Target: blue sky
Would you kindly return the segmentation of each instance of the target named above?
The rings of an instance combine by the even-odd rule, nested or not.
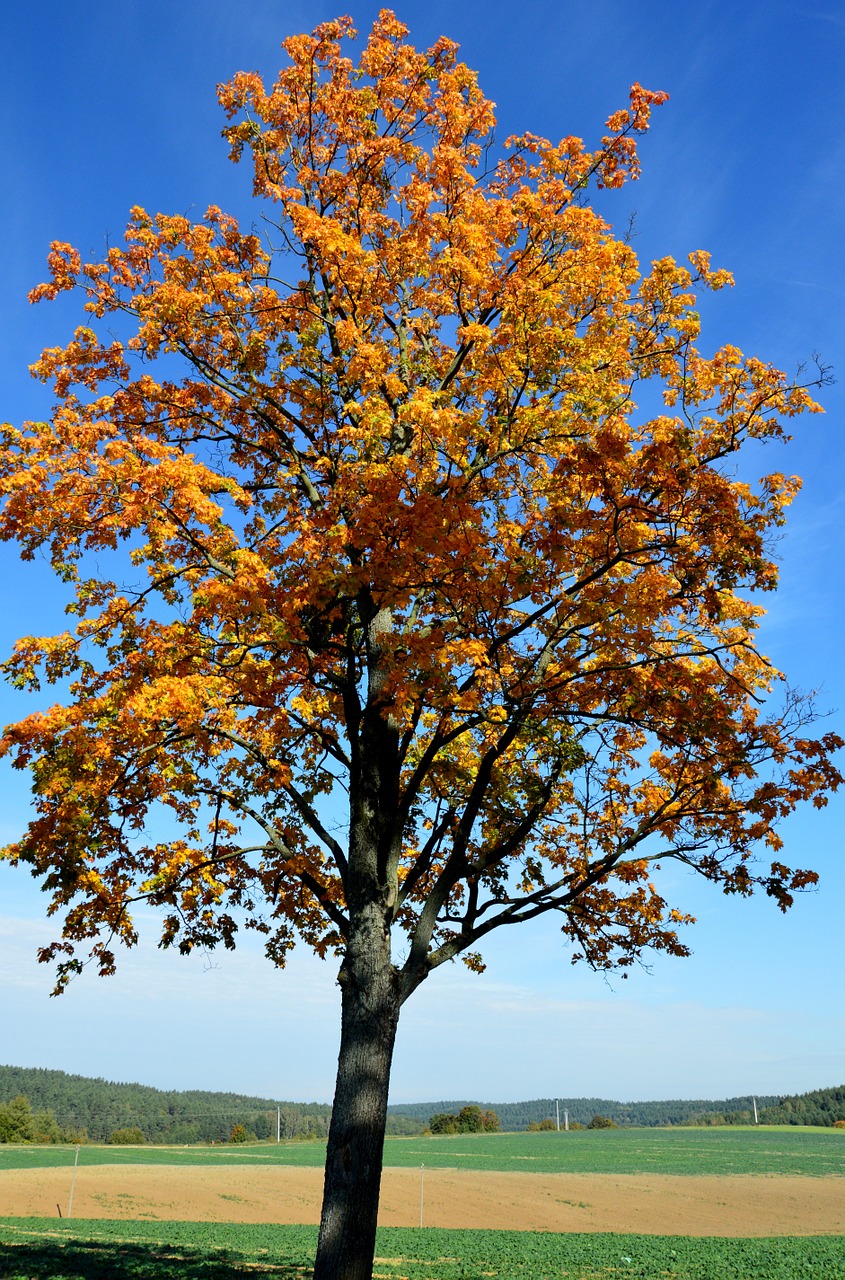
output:
[[[789,370],[818,351],[843,379],[845,113],[845,16],[837,5],[750,0],[743,4],[549,0],[436,2],[396,5],[419,46],[449,34],[498,106],[500,136],[519,131],[594,139],[633,81],[671,93],[642,149],[643,178],[606,201],[605,211],[621,231],[636,212],[636,249],[643,260],[704,248],[736,275],[736,288],[706,301],[704,349],[728,340]],[[393,1100],[601,1095],[625,1099],[803,1091],[845,1081],[843,793],[823,813],[801,813],[785,827],[787,860],[819,870],[822,884],[784,919],[770,903],[730,901],[678,871],[662,882],[674,903],[698,915],[687,961],[661,959],[623,982],[571,968],[552,921],[493,938],[481,979],[458,966],[435,974],[403,1011],[393,1079]],[[5,131],[0,225],[0,416],[15,423],[47,413],[48,399],[26,370],[44,346],[64,341],[77,317],[69,301],[29,308],[25,292],[42,278],[49,240],[68,240],[95,257],[122,232],[130,205],[198,215],[213,201],[249,221],[248,172],[228,164],[213,86],[242,68],[276,73],[281,39],[344,11],[343,3],[278,0],[60,3],[44,0],[37,7],[16,6],[5,15],[0,95]],[[41,895],[26,874],[0,867],[1,1061],[174,1087],[235,1089],[284,1098],[331,1098],[340,1007],[332,967],[298,952],[285,973],[274,972],[252,943],[232,955],[185,959],[159,953],[147,938],[109,981],[85,976],[60,1000],[49,1000],[50,974],[34,960],[35,947],[51,937]],[[804,689],[817,688],[831,726],[845,733],[845,680],[843,676],[845,399],[840,381],[822,394],[827,414],[796,423],[794,443],[750,460],[752,468],[798,472],[806,482],[780,546],[783,582],[763,632],[763,649]],[[2,652],[21,634],[63,629],[62,594],[42,565],[24,565],[6,544],[0,548]],[[0,841],[12,840],[25,822],[28,794],[24,777],[1,771]],[[0,689],[0,717],[18,719],[32,704]],[[378,5],[347,4],[360,29],[368,28]]]

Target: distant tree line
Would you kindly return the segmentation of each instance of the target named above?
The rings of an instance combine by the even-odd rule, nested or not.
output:
[[[754,1123],[753,1098],[749,1095],[719,1100],[686,1099],[623,1103],[603,1098],[546,1098],[514,1103],[475,1103],[483,1110],[495,1110],[504,1131],[547,1130],[556,1128],[556,1102],[559,1108],[561,1130],[567,1111],[570,1129],[589,1126],[595,1117],[610,1119],[619,1127],[649,1127],[745,1124]],[[845,1085],[796,1096],[756,1095],[758,1119],[761,1124],[812,1124],[831,1126],[839,1119],[845,1119]],[[391,1105],[390,1112],[395,1117],[401,1115],[430,1124],[432,1117],[441,1114],[456,1114],[470,1102],[463,1100]]]
[[[275,1139],[278,1116],[282,1139],[326,1139],[331,1111],[327,1104],[283,1102],[246,1095],[205,1091],[164,1091],[137,1084],[109,1082],[47,1069],[0,1066],[0,1142],[79,1142],[140,1141],[180,1144],[231,1141],[233,1130],[240,1125],[248,1141]],[[724,1100],[678,1100],[625,1103],[599,1098],[559,1098],[561,1129],[567,1111],[570,1129],[589,1126],[597,1116],[620,1126],[725,1125],[753,1123],[753,1101],[748,1095]],[[485,1132],[466,1126],[477,1123],[477,1116],[493,1115],[503,1131],[556,1128],[554,1098],[514,1103],[479,1103],[471,1100],[390,1105],[387,1133],[412,1136],[429,1127],[438,1132]],[[808,1124],[830,1126],[845,1119],[845,1085],[794,1096],[756,1096],[758,1119],[762,1124]],[[133,1139],[120,1138],[121,1132],[135,1135]]]
[[[758,1098],[758,1122],[762,1124],[793,1125],[841,1126],[839,1122],[845,1121],[845,1085],[840,1087],[818,1090],[799,1095],[785,1097],[774,1103],[761,1106]],[[753,1113],[746,1109],[736,1112],[728,1112],[724,1117],[724,1124],[742,1124],[753,1123]]]
[[[487,1102],[475,1103],[483,1110],[496,1111],[503,1131],[526,1131],[533,1124],[556,1128],[556,1119],[549,1124],[550,1118],[556,1116],[556,1102],[559,1108],[561,1128],[564,1128],[564,1113],[568,1112],[570,1129],[579,1125],[586,1128],[596,1115],[607,1117],[620,1127],[647,1127],[695,1124],[703,1122],[703,1116],[736,1111],[753,1105],[749,1096],[720,1101],[700,1100],[669,1100],[625,1103],[598,1097],[574,1098],[545,1098],[513,1103]],[[402,1115],[428,1123],[438,1113],[458,1113],[462,1107],[472,1104],[470,1100],[391,1105],[391,1115]],[[757,1098],[758,1106],[775,1104],[780,1100],[775,1096]]]
[[[15,1122],[6,1121],[5,1132],[30,1132],[21,1119],[24,1111],[39,1117],[36,1137],[3,1137],[4,1128],[0,1128],[0,1141],[72,1142],[87,1141],[98,1143],[128,1140],[113,1136],[128,1131],[137,1136],[128,1141],[179,1144],[228,1142],[235,1127],[240,1125],[249,1141],[275,1139],[278,1122],[282,1139],[326,1139],[332,1107],[321,1103],[291,1103],[239,1094],[204,1091],[164,1091],[137,1084],[113,1082],[44,1069],[0,1066],[0,1101],[7,1109],[16,1099]],[[419,1134],[424,1127],[423,1122],[400,1116],[390,1121],[388,1133]]]

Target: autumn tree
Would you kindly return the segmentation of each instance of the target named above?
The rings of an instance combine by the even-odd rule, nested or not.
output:
[[[484,1111],[482,1119],[483,1131],[488,1132],[495,1132],[497,1133],[501,1131],[501,1123],[496,1112],[488,1109]]]
[[[617,1128],[618,1126],[616,1122],[610,1118],[600,1114],[595,1114],[585,1128],[589,1130],[595,1130]]]
[[[501,1126],[498,1116],[491,1110],[483,1111],[477,1104],[467,1104],[457,1113],[437,1113],[430,1118],[429,1127],[432,1133],[439,1134],[498,1132]]]
[[[458,957],[477,970],[486,934],[555,910],[568,952],[599,969],[629,965],[650,948],[685,955],[678,927],[690,918],[660,895],[660,865],[681,862],[728,894],[768,893],[782,909],[815,875],[785,865],[775,824],[804,799],[819,805],[839,778],[829,758],[837,740],[805,736],[810,709],[788,691],[756,645],[761,595],[777,585],[769,544],[799,483],[776,472],[751,485],[734,475],[742,444],[782,438],[785,421],[815,406],[810,390],[733,346],[701,352],[695,294],[730,283],[701,250],[645,267],[588,202],[590,188],[615,188],[638,175],[636,139],[665,95],[636,86],[593,151],[571,136],[556,144],[529,133],[496,142],[493,108],[447,38],[419,53],[398,19],[382,11],[355,64],[343,53],[353,25],[345,18],[284,42],[288,61],[272,88],[246,73],[219,88],[233,160],[249,160],[262,221],[254,231],[214,207],[199,221],[133,209],[124,242],[87,264],[69,244],[54,243],[37,301],[75,290],[88,314],[67,345],[46,350],[33,370],[56,394],[52,419],[3,431],[1,534],[30,558],[43,553],[75,592],[68,632],[19,641],[5,671],[17,687],[61,681],[62,702],[6,729],[2,749],[34,778],[31,826],[4,854],[42,879],[64,927],[41,959],[58,961],[59,987],[91,956],[103,975],[113,972],[116,943],[134,944],[133,904],[160,906],[165,947],[233,946],[240,927],[259,929],[277,966],[297,939],[340,961],[342,1032],[316,1269],[317,1280],[362,1280],[371,1274],[390,1065],[400,1008],[435,968]]]

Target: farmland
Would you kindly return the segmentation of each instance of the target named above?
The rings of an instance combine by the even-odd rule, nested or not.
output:
[[[838,1239],[690,1240],[680,1237],[650,1237],[608,1234],[588,1237],[496,1231],[439,1231],[435,1229],[382,1229],[379,1233],[374,1277],[389,1280],[558,1280],[756,1280],[840,1280],[845,1270],[845,1246]],[[243,1280],[303,1280],[313,1258],[317,1229],[305,1227],[251,1227],[186,1223],[69,1223],[0,1219],[1,1274],[5,1280]]]
[[[388,1140],[376,1277],[385,1280],[632,1280],[837,1280],[845,1276],[845,1135],[831,1130],[830,1129],[631,1130],[538,1134],[472,1135]],[[81,1147],[72,1221],[57,1216],[60,1205],[67,1209],[74,1152],[68,1148],[0,1147],[0,1216],[0,1243],[1,1280],[247,1280],[304,1280],[313,1259],[324,1147],[318,1142],[234,1147]],[[426,1226],[417,1227],[423,1164]],[[26,1189],[40,1197],[38,1208],[26,1208]]]
[[[386,1139],[384,1166],[402,1168],[453,1168],[506,1173],[664,1174],[675,1176],[708,1175],[845,1176],[845,1133],[828,1128],[762,1127],[750,1129],[622,1129],[587,1132],[448,1136]],[[83,1146],[78,1159],[81,1166],[105,1164],[229,1165],[233,1164],[323,1167],[326,1146],[318,1142],[284,1142],[280,1144],[198,1147],[153,1147]],[[73,1149],[57,1147],[0,1146],[0,1169],[64,1166],[73,1161]]]

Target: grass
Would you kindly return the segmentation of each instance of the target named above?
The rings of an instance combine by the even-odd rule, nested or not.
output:
[[[590,1235],[393,1228],[379,1231],[374,1277],[380,1280],[603,1280],[839,1280],[845,1275],[845,1240],[826,1237],[738,1240],[622,1235]],[[44,1219],[0,1219],[0,1276],[5,1280],[248,1280],[304,1280],[311,1269],[317,1228],[220,1224],[83,1221],[61,1223]]]
[[[385,1166],[401,1167],[458,1168],[507,1172],[571,1173],[611,1173],[724,1176],[728,1174],[845,1176],[845,1133],[833,1130],[762,1126],[758,1128],[688,1129],[626,1129],[561,1133],[438,1136],[426,1138],[387,1138],[385,1145]],[[208,1147],[81,1147],[79,1164],[249,1165],[274,1164],[320,1167],[326,1158],[324,1143],[293,1143]],[[74,1161],[72,1147],[0,1146],[0,1169],[66,1166]]]

